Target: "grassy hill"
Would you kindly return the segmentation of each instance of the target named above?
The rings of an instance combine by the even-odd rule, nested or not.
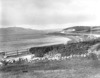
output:
[[[74,27],[70,27],[63,30],[64,31],[68,32],[69,30],[74,29],[74,31],[70,31],[70,33],[90,33],[91,32],[96,34],[100,34],[100,26],[92,26],[94,27],[88,26],[72,26]]]
[[[70,27],[63,30],[63,31],[67,31],[66,32],[72,29],[74,29],[74,31],[69,31],[72,33],[89,33],[91,29],[91,27],[87,26],[72,26],[74,27]]]
[[[66,28],[60,31],[51,33],[47,33],[50,35],[61,35],[59,36],[63,35],[72,36],[79,36],[79,32],[81,34],[86,33],[90,33],[91,29],[91,27],[87,26],[75,26],[67,28]],[[63,32],[65,33],[62,33]],[[77,35],[75,35],[75,34],[76,34]]]
[[[3,42],[9,41],[13,41],[27,39],[32,39],[44,37],[46,32],[39,30],[28,29],[17,27],[11,27],[7,28],[0,28],[0,41],[5,41]]]

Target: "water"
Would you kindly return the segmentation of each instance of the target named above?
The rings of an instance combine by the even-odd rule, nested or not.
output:
[[[40,46],[49,45],[56,44],[67,43],[70,39],[65,37],[51,36],[49,37],[42,38],[34,39],[26,39],[15,41],[4,42],[0,42],[0,50],[2,51],[6,51],[17,50],[24,49],[32,47]]]

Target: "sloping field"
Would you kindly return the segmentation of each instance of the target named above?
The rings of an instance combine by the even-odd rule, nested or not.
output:
[[[13,68],[16,70],[11,69],[14,67],[10,67],[7,69],[10,69],[9,72],[1,72],[0,74],[0,78],[100,78],[100,61],[98,60],[93,60],[85,58],[74,58],[67,60],[57,61],[43,62],[45,63],[41,62],[40,62],[36,64],[32,64],[32,62],[28,68],[26,67],[28,66],[23,66],[23,64],[21,68],[21,66],[16,66],[16,68]]]

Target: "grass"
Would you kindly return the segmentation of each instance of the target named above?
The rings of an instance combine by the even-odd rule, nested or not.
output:
[[[99,63],[100,61],[98,60],[93,60],[85,58],[74,58],[65,60],[57,61],[45,61],[40,62],[33,64],[35,63],[29,63],[25,65],[21,64],[23,65],[16,65],[5,67],[4,71],[5,70],[7,71],[3,72],[1,73],[3,73],[2,76],[4,77],[0,77],[1,78],[100,78],[99,74],[100,72],[100,63]]]

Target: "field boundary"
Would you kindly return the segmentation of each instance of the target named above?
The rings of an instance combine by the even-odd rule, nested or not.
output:
[[[29,54],[29,52],[30,54],[29,49],[23,49],[19,50],[15,50],[9,51],[0,52],[0,56],[3,56],[10,57],[22,55]]]

